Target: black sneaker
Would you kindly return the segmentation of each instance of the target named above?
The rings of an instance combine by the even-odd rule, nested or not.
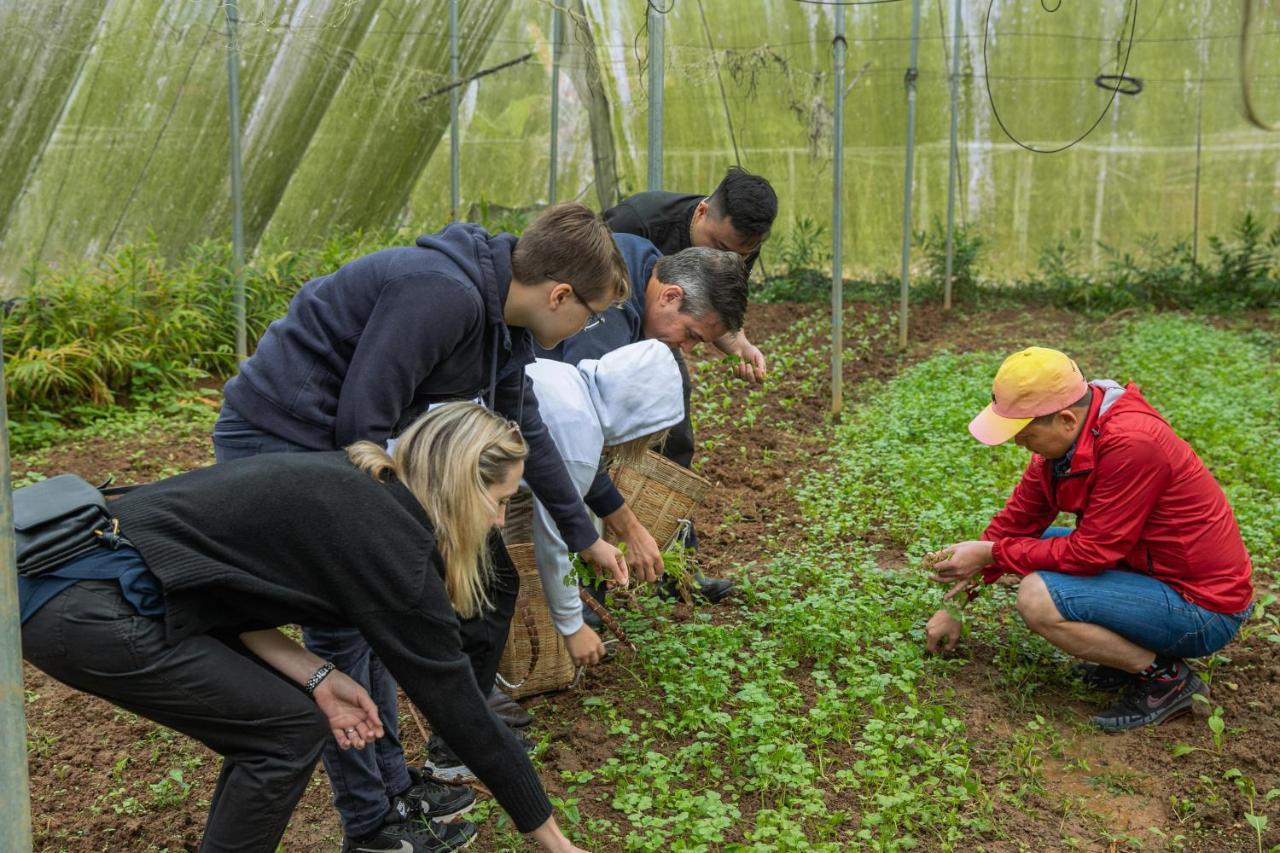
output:
[[[734,583],[728,579],[710,578],[698,572],[693,576],[690,593],[694,596],[712,604],[717,604],[727,597],[735,588]],[[658,585],[658,593],[662,598],[673,599],[682,598],[677,580],[665,575]]]
[[[371,837],[357,840],[345,836],[341,853],[383,853],[388,850],[397,853],[447,853],[465,848],[473,842],[477,833],[475,825],[465,820],[447,824],[436,821],[426,821],[416,820],[402,821],[397,817],[391,818]]]
[[[461,761],[453,750],[440,736],[432,734],[427,743],[427,759],[423,766],[423,773],[437,781],[452,785],[461,785],[479,781],[474,773]],[[512,734],[517,738],[527,754],[533,752],[535,745],[520,729],[511,729]]]
[[[1104,665],[1093,663],[1082,663],[1074,666],[1072,671],[1083,683],[1087,688],[1100,691],[1117,691],[1129,686],[1134,682],[1136,675]]]
[[[1187,713],[1191,710],[1196,693],[1207,694],[1205,686],[1195,673],[1182,661],[1178,661],[1169,675],[1150,679],[1136,678],[1114,706],[1091,720],[1098,727],[1109,732],[1119,732],[1147,725],[1156,725]]]
[[[422,818],[448,823],[458,819],[475,805],[475,794],[470,788],[445,784],[426,778],[418,770],[407,768],[413,784],[404,794],[394,798],[392,808],[406,818]]]

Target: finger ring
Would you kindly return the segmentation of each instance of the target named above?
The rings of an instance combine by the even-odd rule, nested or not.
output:
[[[355,729],[353,728],[348,728],[344,730],[344,731],[349,734],[354,733]]]

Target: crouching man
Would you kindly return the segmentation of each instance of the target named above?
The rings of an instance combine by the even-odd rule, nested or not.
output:
[[[1252,608],[1251,564],[1231,509],[1219,485],[1190,446],[1178,436],[1133,384],[1123,387],[1107,379],[1087,382],[1074,362],[1058,351],[1033,347],[1006,358],[993,382],[992,403],[972,420],[968,430],[983,444],[997,445],[1010,440],[1034,454],[1014,492],[977,541],[959,542],[936,554],[934,580],[954,583],[946,597],[973,595],[981,582],[992,583],[1005,574],[1020,576],[1016,608],[1030,629],[1067,653],[1089,663],[1079,669],[1093,687],[1124,690],[1116,705],[1092,719],[1102,730],[1119,731],[1162,722],[1190,709],[1194,695],[1207,689],[1184,659],[1209,655],[1229,643]],[[953,649],[960,634],[960,622],[944,608],[933,615],[925,629],[930,652]],[[1076,515],[1076,528],[1050,528],[1060,511]]]

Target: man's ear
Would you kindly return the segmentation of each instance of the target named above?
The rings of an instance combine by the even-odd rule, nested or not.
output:
[[[693,222],[700,222],[709,215],[709,201],[705,198],[696,206],[692,219]]]
[[[568,283],[549,281],[550,286],[548,290],[547,298],[549,307],[553,310],[557,309],[566,302],[572,299],[573,293],[571,286]]]
[[[659,303],[664,306],[669,305],[674,305],[678,307],[682,304],[684,295],[683,289],[678,285],[663,285],[663,289],[661,293]]]

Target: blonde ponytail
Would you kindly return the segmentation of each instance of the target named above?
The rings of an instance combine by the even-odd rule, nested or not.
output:
[[[438,549],[445,565],[446,590],[457,613],[467,619],[489,604],[486,591],[492,568],[487,542],[496,508],[487,488],[507,478],[513,466],[525,460],[528,451],[517,425],[477,404],[460,402],[435,407],[402,432],[391,455],[375,444],[363,440],[346,448],[352,463],[380,481],[392,473],[417,499],[433,523]]]

